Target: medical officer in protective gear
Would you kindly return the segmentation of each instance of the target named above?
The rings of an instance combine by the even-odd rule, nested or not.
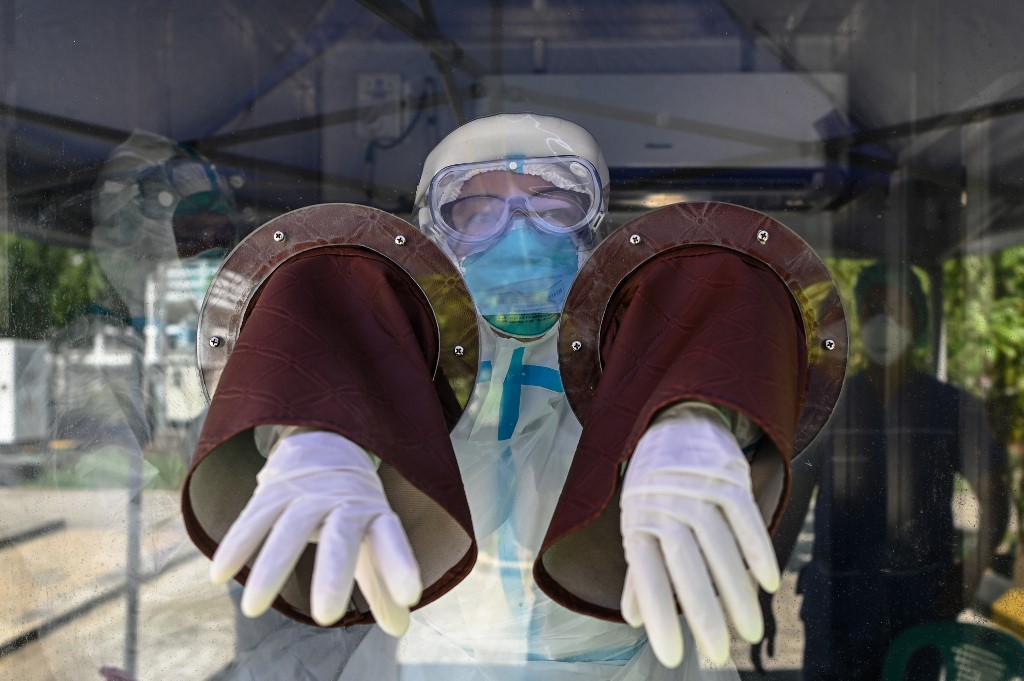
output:
[[[51,439],[74,443],[73,474],[78,484],[127,489],[127,514],[120,508],[107,508],[105,529],[123,532],[126,570],[125,607],[125,670],[104,666],[98,671],[107,678],[131,678],[136,672],[138,629],[153,619],[168,617],[175,603],[140,604],[139,593],[143,567],[161,572],[173,550],[156,557],[146,550],[164,530],[149,523],[160,515],[159,504],[149,495],[143,522],[143,488],[157,481],[174,486],[178,481],[173,474],[161,481],[169,468],[152,464],[152,454],[180,454],[182,466],[188,460],[188,448],[167,452],[167,443],[179,438],[195,440],[204,406],[194,365],[189,373],[187,348],[176,364],[168,328],[174,323],[183,332],[196,326],[206,282],[200,277],[181,278],[173,300],[161,295],[168,270],[205,271],[239,241],[245,228],[233,196],[231,182],[202,155],[163,136],[138,129],[114,148],[97,171],[96,183],[88,193],[92,216],[91,247],[99,271],[90,276],[91,301],[52,334],[56,360],[50,408]],[[179,386],[172,421],[168,387]],[[70,457],[53,452],[55,466]],[[161,437],[165,445],[152,447],[153,440]]]
[[[95,226],[91,237],[96,257],[117,299],[103,302],[108,316],[116,311],[128,317],[132,328],[138,332],[138,353],[132,365],[142,367],[144,332],[153,346],[159,347],[168,321],[194,328],[208,283],[198,277],[186,278],[193,299],[173,302],[173,320],[166,310],[154,320],[155,305],[167,304],[152,298],[158,268],[172,266],[184,268],[218,262],[253,226],[236,204],[233,190],[241,185],[242,175],[224,172],[196,150],[149,131],[137,130],[112,152],[99,173],[92,204]],[[276,662],[271,678],[301,678],[296,670],[312,673],[338,672],[342,665],[333,659],[339,651],[359,640],[363,626],[350,631],[311,630],[275,614],[256,620],[237,615],[235,631],[235,657],[228,673],[234,678],[260,675],[271,658]],[[128,422],[133,430],[111,424],[98,433],[107,452],[111,440],[131,443],[124,456],[141,456],[153,429],[153,387],[145,391],[143,376],[120,385],[111,382],[110,371],[98,371],[92,381],[90,400],[92,409]],[[161,387],[170,379],[160,365],[147,367],[149,385]],[[194,443],[206,412],[202,410],[185,427],[184,439]],[[84,419],[58,411],[58,425],[80,426]],[[89,465],[89,457],[82,457],[81,469]],[[236,603],[242,594],[232,591],[232,601]],[[146,291],[152,296],[147,308]]]
[[[102,275],[94,279],[95,293],[87,306],[69,320],[68,326],[54,333],[54,347],[60,359],[51,412],[51,439],[74,441],[81,455],[77,458],[76,474],[83,477],[104,477],[104,484],[126,483],[127,460],[139,456],[152,437],[157,408],[153,396],[167,381],[166,367],[153,360],[163,356],[164,322],[196,323],[206,286],[197,281],[192,289],[193,299],[172,305],[156,298],[157,270],[194,263],[193,257],[216,258],[211,249],[220,248],[221,256],[240,239],[242,225],[227,179],[216,172],[207,159],[160,135],[138,130],[113,150],[98,171],[96,184],[89,194],[94,225],[91,234],[92,253]],[[88,352],[102,358],[104,350],[96,345],[101,337],[109,350],[119,350],[115,363],[81,358]],[[173,315],[165,309],[162,321],[155,318],[159,308],[174,308]],[[201,394],[196,390],[196,410],[202,409]]]
[[[194,542],[213,559],[212,578],[244,580],[243,611],[254,617],[272,605],[295,619],[318,625],[378,623],[352,656],[341,678],[465,679],[698,679],[702,656],[719,666],[728,660],[728,621],[749,642],[763,635],[755,586],[775,590],[780,578],[765,523],[780,513],[795,439],[805,438],[800,424],[815,356],[800,306],[782,277],[753,253],[772,227],[781,246],[807,248],[766,216],[734,206],[705,204],[635,222],[638,233],[598,248],[607,203],[608,169],[592,136],[574,123],[550,117],[519,113],[476,120],[454,131],[427,157],[417,194],[417,225],[430,241],[397,235],[393,246],[359,248],[320,237],[281,256],[245,301],[245,325],[234,335],[184,494],[185,518]],[[436,334],[451,315],[398,262],[412,251],[428,258],[439,249],[452,273],[451,298],[468,289],[477,313],[479,363],[472,395],[461,410],[438,379],[445,362]],[[348,230],[354,206],[319,206],[289,214],[263,227],[282,243],[307,230]],[[660,247],[625,257],[615,249],[675,230],[677,223],[700,235],[689,247]],[[601,297],[593,343],[566,338],[570,307],[585,308]],[[565,353],[599,345],[600,365],[578,372]],[[402,226],[388,216],[363,208],[367,235]],[[635,258],[620,283],[608,273]],[[790,280],[802,280],[789,262],[782,269]],[[719,231],[737,242],[720,246]]]

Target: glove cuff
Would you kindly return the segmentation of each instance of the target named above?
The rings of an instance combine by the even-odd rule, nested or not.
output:
[[[261,484],[274,480],[299,477],[328,470],[345,469],[373,480],[376,487],[381,488],[381,484],[377,475],[375,458],[358,445],[347,438],[329,431],[305,430],[280,439],[269,452],[267,463],[257,475],[257,481]]]
[[[723,422],[736,439],[740,446],[745,451],[760,441],[764,434],[760,427],[739,411],[709,402],[694,400],[690,400],[677,403],[663,409],[657,413],[652,421],[652,425],[664,420],[670,419],[694,410],[701,410],[716,414]]]

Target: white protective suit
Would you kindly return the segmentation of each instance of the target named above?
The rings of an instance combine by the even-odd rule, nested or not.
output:
[[[582,429],[566,399],[558,373],[557,328],[531,343],[502,337],[481,324],[481,368],[475,392],[452,437],[470,506],[480,553],[476,565],[468,577],[440,600],[413,612],[410,630],[397,642],[375,627],[352,657],[341,679],[345,681],[375,678],[409,681],[574,681],[578,680],[661,681],[702,678],[700,657],[691,634],[684,625],[685,651],[682,666],[668,670],[655,659],[642,630],[577,614],[552,601],[533,582],[532,567],[568,471]],[[379,654],[395,647],[401,669],[388,672]],[[713,671],[714,679],[739,678],[731,666]],[[738,426],[750,434],[748,421]]]
[[[684,624],[683,664],[670,670],[657,661],[643,629],[578,614],[552,601],[534,582],[532,570],[583,430],[568,403],[559,371],[557,323],[535,338],[521,339],[496,331],[490,321],[479,320],[480,364],[476,388],[451,437],[472,516],[479,557],[470,575],[439,599],[412,613],[410,628],[399,640],[374,627],[356,648],[340,678],[344,681],[382,680],[565,681],[578,680],[630,681],[704,678],[701,657],[692,635]],[[538,116],[504,116],[461,129],[440,145],[426,161],[417,199],[420,229],[447,253],[465,275],[465,243],[453,244],[452,233],[433,221],[438,209],[426,186],[456,161],[469,164],[507,159],[508,167],[522,169],[521,159],[574,155],[587,160],[600,174],[600,183],[587,207],[587,238],[578,238],[578,267],[596,243],[596,228],[606,210],[607,168],[592,138],[573,124]],[[694,410],[716,422],[723,416],[741,448],[762,435],[746,418],[700,404]],[[271,456],[278,440],[300,431],[285,425],[256,427],[255,437],[262,453]],[[536,176],[565,191],[578,170],[567,164],[568,174],[546,171]],[[709,672],[714,678],[739,678],[731,665]],[[515,310],[531,314],[551,312],[544,304]],[[459,194],[459,185],[445,188],[452,196]],[[246,557],[236,553],[232,563],[242,564]],[[474,177],[470,171],[461,178],[464,183]]]

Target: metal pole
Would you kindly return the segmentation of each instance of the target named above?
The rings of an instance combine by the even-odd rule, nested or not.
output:
[[[140,597],[139,590],[141,574],[142,487],[143,453],[141,445],[137,450],[131,452],[129,459],[128,502],[126,581],[126,607],[125,624],[124,669],[132,677],[136,677],[137,660],[139,608]]]

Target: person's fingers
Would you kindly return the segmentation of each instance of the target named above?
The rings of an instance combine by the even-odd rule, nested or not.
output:
[[[625,622],[634,628],[638,628],[643,625],[643,619],[636,596],[636,592],[633,582],[633,574],[631,568],[627,568],[621,601],[621,611]]]
[[[259,547],[287,505],[287,501],[283,498],[275,500],[267,496],[256,495],[251,499],[228,530],[214,554],[210,568],[210,580],[217,584],[225,583],[238,573]]]
[[[763,635],[763,621],[755,588],[738,549],[735,538],[718,507],[702,504],[690,513],[694,532],[718,590],[720,599],[740,636],[750,643],[760,640]]]
[[[719,507],[727,520],[752,574],[767,592],[774,593],[778,588],[781,579],[773,547],[760,512],[750,492],[738,484],[723,479],[711,478],[698,474],[678,472],[662,476],[654,483],[647,484],[644,489],[654,499],[663,499],[657,505],[665,508],[682,523],[688,523],[688,518],[680,513],[673,499],[691,499]]]
[[[683,658],[683,641],[676,606],[661,550],[656,539],[647,533],[635,532],[627,536],[624,541],[626,559],[630,569],[634,574],[633,581],[636,597],[651,646],[658,660],[667,668],[678,667]]]
[[[396,603],[377,574],[377,567],[371,559],[367,541],[363,541],[356,564],[355,577],[361,592],[368,604],[377,623],[384,632],[396,637],[402,636],[408,628],[410,621],[409,609]]]
[[[300,501],[292,503],[278,519],[259,554],[246,581],[241,602],[242,613],[249,617],[255,617],[266,611],[280,592],[309,542],[310,537],[322,520],[323,508],[317,504],[306,504]]]
[[[376,517],[371,523],[367,533],[368,557],[375,567],[375,571],[392,598],[399,606],[411,607],[418,602],[422,593],[422,585],[419,568],[406,535],[397,517],[391,513],[385,513]]]
[[[728,521],[736,537],[736,541],[753,576],[766,592],[773,593],[778,590],[781,578],[774,548],[760,513],[752,497],[744,495],[732,495],[732,499],[722,507]]]
[[[675,533],[661,536],[661,545],[670,577],[684,614],[697,643],[704,655],[717,664],[724,664],[728,658],[730,640],[724,614],[711,582],[711,578],[697,542],[689,527],[680,526]]]
[[[352,518],[345,507],[332,510],[320,529],[311,587],[311,616],[321,626],[328,626],[339,620],[347,612],[353,588],[355,568],[364,529],[362,522]]]

